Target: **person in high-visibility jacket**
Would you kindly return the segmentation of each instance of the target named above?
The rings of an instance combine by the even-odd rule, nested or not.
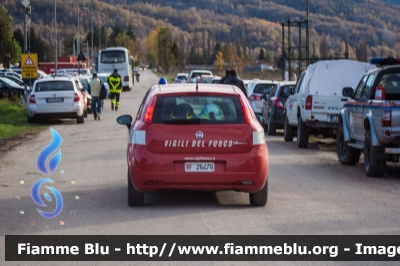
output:
[[[115,107],[115,111],[117,111],[120,104],[120,96],[122,88],[122,81],[121,77],[118,73],[117,69],[114,69],[114,72],[108,77],[107,82],[109,86],[111,103],[111,110],[114,110],[114,106]]]

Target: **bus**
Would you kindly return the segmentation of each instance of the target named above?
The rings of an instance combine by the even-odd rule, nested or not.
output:
[[[102,50],[98,52],[98,73],[109,73],[109,74],[113,73],[114,69],[118,69],[118,73],[122,79],[122,87],[123,91],[128,91],[132,90],[134,83],[134,78],[132,70],[133,70],[133,66],[134,60],[130,53],[126,48],[122,47],[109,47],[108,49]]]

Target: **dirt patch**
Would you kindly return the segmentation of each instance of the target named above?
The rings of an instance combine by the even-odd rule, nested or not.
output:
[[[6,153],[13,150],[17,147],[24,143],[24,142],[29,141],[35,138],[39,133],[39,132],[35,133],[28,133],[17,137],[5,139],[1,139],[0,142],[0,158],[6,155]]]

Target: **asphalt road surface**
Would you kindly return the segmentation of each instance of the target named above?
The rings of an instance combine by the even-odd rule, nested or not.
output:
[[[295,143],[284,143],[281,130],[276,137],[266,136],[270,159],[268,203],[266,207],[250,207],[248,194],[231,191],[215,192],[163,191],[145,195],[145,207],[131,208],[127,205],[127,165],[126,161],[127,127],[116,124],[116,118],[123,113],[135,116],[145,93],[150,86],[157,83],[158,79],[151,71],[141,71],[140,82],[136,82],[132,91],[122,93],[119,111],[111,111],[110,102],[106,100],[100,121],[95,121],[90,113],[83,124],[77,124],[75,120],[64,120],[49,125],[47,129],[4,154],[0,155],[0,265],[99,265],[99,262],[71,262],[67,263],[43,262],[5,262],[5,235],[23,234],[28,235],[177,235],[292,235],[308,234],[317,235],[400,235],[400,165],[392,165],[383,178],[369,178],[364,175],[362,162],[354,167],[340,165],[335,152],[328,146],[313,144],[306,150],[299,150]],[[36,160],[39,152],[51,142],[50,126],[58,131],[63,138],[61,163],[49,177],[55,181],[54,186],[63,194],[64,208],[60,215],[52,219],[44,219],[38,213],[30,194],[32,184],[46,176],[37,171]],[[176,265],[242,265],[246,262],[202,262],[160,263],[152,262],[147,265]],[[133,262],[123,262],[119,265],[133,265]],[[265,261],[253,265],[266,265]],[[377,264],[364,262],[359,265]],[[303,262],[292,264],[309,265]],[[49,206],[53,211],[55,206]],[[110,262],[105,265],[116,264]]]

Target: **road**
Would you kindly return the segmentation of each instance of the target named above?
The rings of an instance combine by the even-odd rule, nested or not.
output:
[[[116,123],[117,116],[124,114],[135,116],[144,95],[150,86],[157,83],[158,79],[150,70],[141,73],[140,83],[135,83],[134,90],[121,94],[121,105],[118,111],[111,111],[110,102],[106,102],[101,121],[94,121],[90,114],[83,124],[76,124],[76,120],[66,120],[50,125],[63,137],[61,164],[49,177],[55,181],[54,186],[63,194],[64,208],[60,215],[52,219],[44,219],[38,213],[30,194],[31,185],[44,176],[36,167],[36,160],[40,151],[49,144],[51,137],[50,130],[46,130],[0,157],[0,265],[4,265],[4,235],[20,234],[57,235],[133,235],[137,234],[188,235],[204,234],[209,235],[244,235],[305,234],[328,235],[387,234],[400,235],[399,197],[400,193],[400,176],[399,166],[392,166],[383,178],[369,178],[364,175],[362,163],[352,167],[340,165],[335,152],[313,143],[307,150],[299,150],[295,143],[284,143],[281,130],[277,136],[266,136],[270,155],[269,194],[267,207],[258,208],[249,206],[248,194],[231,191],[217,192],[163,191],[150,194],[145,197],[146,206],[138,208],[128,208],[126,195],[127,169],[126,158],[127,128]],[[183,262],[179,265],[204,265],[204,263]],[[25,263],[7,263],[7,265],[35,265],[26,261]],[[55,265],[43,262],[39,265]],[[99,265],[95,262],[84,265]],[[210,262],[209,265],[223,264]],[[72,263],[59,263],[67,266]],[[54,210],[54,206],[48,208]]]

